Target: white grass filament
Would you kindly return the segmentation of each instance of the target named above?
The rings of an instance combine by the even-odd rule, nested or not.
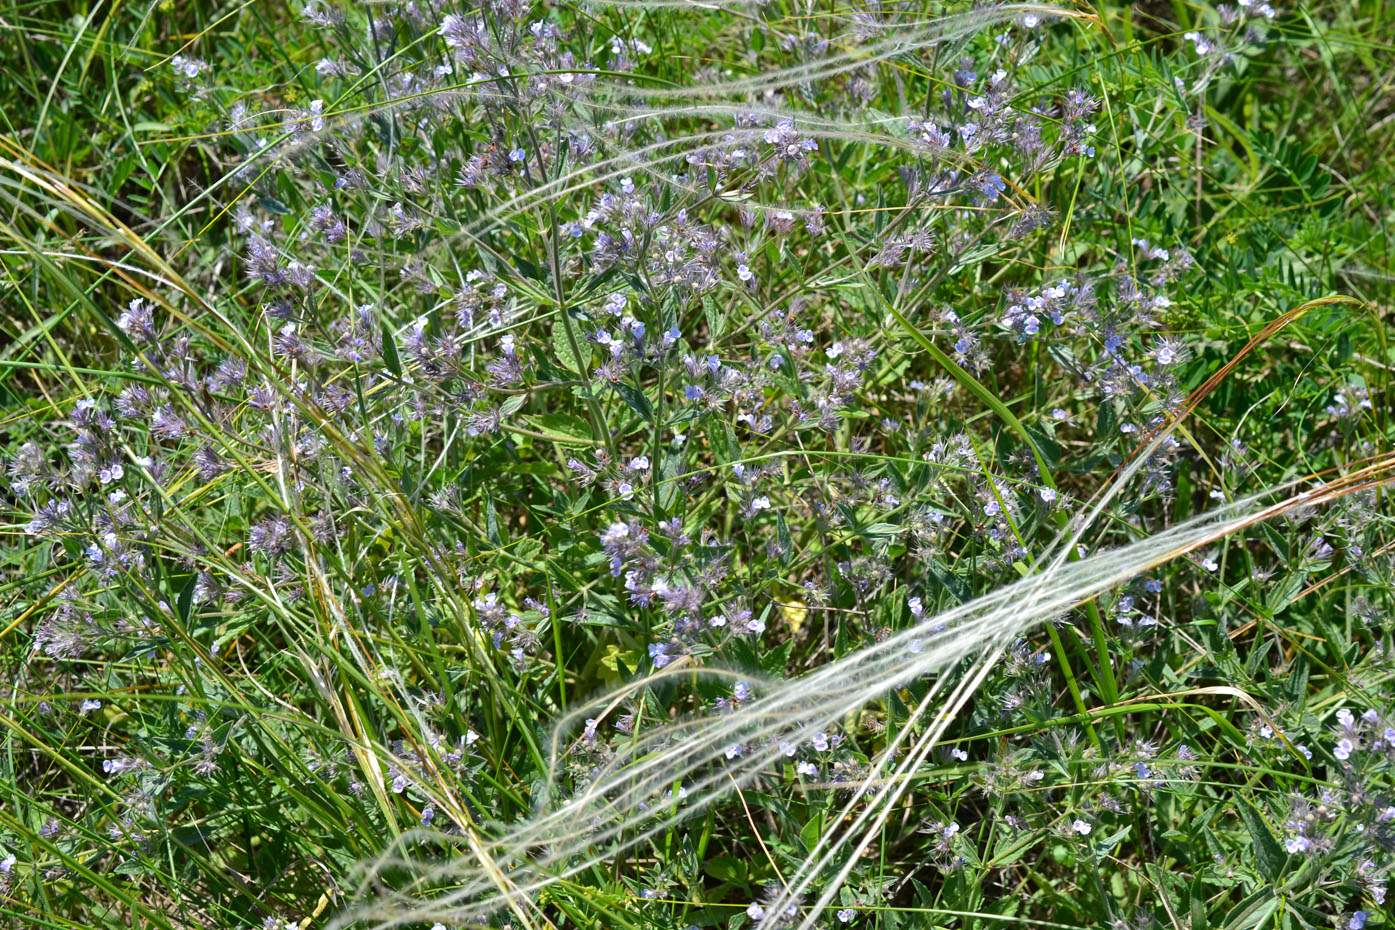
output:
[[[905,786],[957,712],[968,701],[1006,643],[1144,572],[1293,508],[1318,504],[1391,480],[1392,457],[1386,456],[1333,482],[1276,502],[1272,492],[1240,500],[1126,545],[1073,562],[1053,561],[1045,570],[942,613],[896,635],[793,680],[770,683],[765,692],[731,713],[680,720],[651,727],[635,737],[591,783],[565,802],[543,806],[534,817],[489,840],[467,830],[474,856],[422,863],[404,852],[424,835],[410,834],[371,867],[369,882],[387,870],[409,869],[415,878],[403,889],[388,891],[344,917],[383,929],[413,922],[475,922],[502,908],[526,909],[541,890],[634,847],[776,768],[783,756],[779,742],[808,742],[815,733],[831,729],[852,713],[921,677],[942,672],[965,658],[973,661],[948,696],[939,695],[948,677],[939,678],[845,805],[845,817],[875,785],[875,793],[844,831],[826,834],[774,907],[793,902],[826,866],[843,863],[799,925],[806,928],[831,898]],[[664,678],[694,673],[681,667],[656,673],[574,710],[559,722],[554,733],[550,783],[555,785],[562,763],[562,752],[583,719]],[[888,777],[880,776],[920,718],[933,711],[932,721]]]

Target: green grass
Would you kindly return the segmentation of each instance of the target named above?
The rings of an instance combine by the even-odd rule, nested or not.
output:
[[[476,8],[343,7],[344,21],[317,26],[284,5],[6,3],[0,16],[0,425],[7,467],[0,521],[0,641],[12,685],[0,700],[0,910],[11,925],[60,928],[453,925],[668,928],[800,925],[875,927],[1382,927],[1395,824],[1392,604],[1391,415],[1392,24],[1381,2],[1281,6],[1254,43],[1205,4],[1100,5],[1027,29],[1021,8],[606,4],[531,9],[561,31],[541,40],[490,5],[478,62],[452,58],[440,21]],[[1022,632],[989,670],[971,656],[889,689],[830,728],[842,742],[799,750],[722,789],[613,813],[620,829],[511,909],[474,894],[452,915],[429,902],[547,850],[515,838],[619,762],[635,765],[685,723],[740,705],[875,646],[937,615],[1046,570],[1064,538],[1076,563],[1265,489],[1325,483],[1335,499],[1233,533]],[[1094,156],[967,142],[980,94],[1019,139],[1034,119],[1049,150],[1070,139]],[[864,850],[817,871],[788,921],[777,892],[845,830]],[[1096,287],[1098,307],[1069,293],[1026,329],[1013,309],[1057,283]],[[927,756],[880,806],[867,802],[889,765],[923,749]],[[782,115],[810,142],[779,160],[769,139]],[[716,743],[693,748],[701,775],[740,771]],[[644,355],[606,302],[616,292],[643,328]],[[935,713],[982,670],[984,676],[940,732]],[[1198,55],[1191,32],[1233,47],[1227,61]],[[1099,102],[1078,119],[1062,109],[1075,87]],[[911,119],[948,132],[940,148],[917,142]],[[259,267],[248,246],[255,230],[281,258]],[[151,332],[129,323],[134,298],[150,308]],[[480,184],[455,182],[470,158],[483,158]],[[972,61],[971,93],[953,90],[960,60]],[[176,54],[202,62],[191,79],[170,64]],[[1340,733],[1339,710],[1375,719]]]

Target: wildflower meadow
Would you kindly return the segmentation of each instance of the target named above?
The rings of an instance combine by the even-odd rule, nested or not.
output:
[[[1130,4],[803,0],[0,1],[0,880],[0,926],[55,930],[809,929],[1354,930],[1391,926],[1395,833],[1395,9],[1382,0],[1143,0]]]

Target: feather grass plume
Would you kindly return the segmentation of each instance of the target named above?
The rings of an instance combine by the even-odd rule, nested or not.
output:
[[[414,876],[403,888],[387,890],[343,917],[340,926],[357,919],[380,930],[413,922],[478,921],[505,907],[522,916],[544,888],[629,850],[758,778],[782,759],[781,743],[806,741],[871,703],[917,679],[942,672],[965,658],[973,662],[951,689],[947,675],[938,677],[906,726],[891,741],[841,810],[848,826],[825,836],[772,906],[777,913],[792,905],[826,869],[821,896],[803,913],[801,927],[809,927],[875,834],[899,794],[1002,651],[1014,638],[1158,566],[1296,508],[1315,506],[1392,480],[1395,456],[1385,455],[1331,481],[1277,500],[1273,491],[1242,499],[1128,544],[1071,562],[1058,557],[1037,573],[933,617],[879,643],[792,680],[766,683],[765,693],[730,713],[677,720],[640,732],[591,783],[568,799],[552,799],[564,751],[583,719],[605,714],[629,695],[667,678],[695,674],[692,668],[667,668],[581,706],[559,721],[553,733],[549,787],[534,817],[489,839],[470,826],[464,832],[467,854],[432,863],[414,861],[406,850],[430,834],[408,833],[368,870],[364,891],[388,872],[407,870]],[[931,725],[901,754],[918,721],[929,716]]]

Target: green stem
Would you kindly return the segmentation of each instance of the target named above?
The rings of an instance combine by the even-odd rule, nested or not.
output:
[[[1001,400],[939,348],[906,318],[902,312],[884,297],[871,281],[866,279],[865,270],[863,276],[868,288],[905,331],[956,381],[989,407],[1032,452],[1042,483],[1054,491],[1058,489],[1040,449],[1022,423]],[[1098,670],[1090,669],[1100,688],[1102,698],[1106,704],[1118,703],[1119,692],[1108,650],[1107,640],[1096,602],[1092,600],[1084,605],[1091,629]],[[1078,686],[1064,654],[1064,645],[1053,626],[1048,623],[1047,628],[1077,709],[1081,714],[1086,711]],[[1056,511],[1056,523],[1064,531],[1070,522],[1064,512]],[[1067,559],[1073,562],[1081,558],[1077,548],[1073,547],[1067,553]],[[1098,736],[1090,726],[1090,736],[1097,749],[1102,749]],[[1116,734],[1121,738],[1123,733],[1122,721],[1115,719]]]

